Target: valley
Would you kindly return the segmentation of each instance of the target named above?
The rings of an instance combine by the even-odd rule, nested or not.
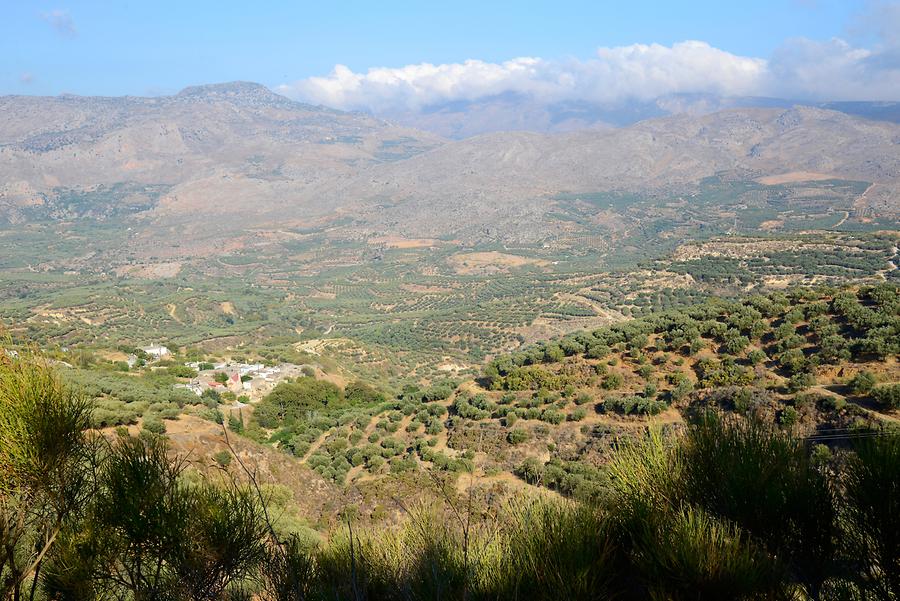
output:
[[[296,103],[254,83],[194,87],[159,98],[2,97],[0,109],[15,118],[0,124],[0,370],[34,364],[90,405],[84,428],[108,444],[111,458],[130,449],[176,464],[175,486],[255,495],[250,506],[272,509],[264,519],[273,550],[290,540],[299,556],[328,566],[326,554],[341,546],[343,528],[413,528],[421,515],[441,516],[468,533],[469,519],[483,528],[502,516],[514,533],[528,514],[517,502],[573,513],[600,507],[619,520],[623,461],[661,458],[675,465],[709,426],[736,437],[757,433],[821,476],[849,469],[857,440],[895,440],[900,417],[900,270],[900,126],[816,107],[736,108],[696,115],[680,114],[614,127],[553,133],[496,132],[455,140],[355,113]]]

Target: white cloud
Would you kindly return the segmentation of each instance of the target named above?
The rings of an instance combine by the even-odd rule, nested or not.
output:
[[[667,93],[686,92],[745,93],[757,86],[765,71],[765,61],[731,54],[699,41],[686,41],[669,47],[653,44],[599,49],[596,57],[588,60],[549,61],[531,57],[522,57],[499,63],[470,60],[460,63],[434,65],[425,63],[396,68],[373,68],[364,73],[356,73],[339,64],[328,77],[313,77],[280,87],[279,91],[295,98],[345,109],[366,109],[376,111],[405,108],[415,110],[434,103],[458,100],[473,100],[481,97],[510,92],[529,95],[545,101],[578,100],[613,102],[629,98],[649,99]]]
[[[67,10],[55,9],[54,10],[43,12],[39,15],[47,23],[59,34],[65,37],[73,37],[77,35],[77,31],[74,20]]]
[[[771,95],[808,100],[900,100],[900,50],[888,47],[878,50],[853,47],[845,41],[837,38],[826,42],[819,42],[806,39],[791,40],[782,46],[769,60],[767,90]]]
[[[725,94],[747,94],[758,88],[765,75],[766,63],[763,59],[738,56],[715,48],[703,42],[687,41],[668,47],[655,44],[598,49],[598,59],[585,64],[596,87],[594,95],[603,100],[615,100],[630,98],[648,99],[671,93],[702,92]]]
[[[596,56],[586,60],[548,60],[526,56],[499,63],[472,60],[449,64],[415,64],[397,68],[377,67],[360,74],[340,64],[328,76],[312,77],[279,87],[280,92],[298,100],[351,110],[368,110],[378,113],[421,109],[430,105],[455,101],[466,101],[504,93],[523,94],[543,103],[567,100],[614,103],[635,99],[647,100],[674,93],[710,93],[727,96],[755,95],[812,100],[900,100],[900,48],[894,28],[884,22],[885,13],[900,26],[900,10],[882,13],[880,44],[871,48],[854,47],[840,38],[822,42],[805,39],[789,40],[768,59],[736,55],[699,41],[687,41],[668,46],[656,44],[598,48]]]

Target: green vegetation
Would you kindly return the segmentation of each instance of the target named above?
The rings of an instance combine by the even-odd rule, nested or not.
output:
[[[835,224],[867,185],[861,182],[833,181],[774,186],[710,177],[687,199],[682,194],[641,196],[605,193],[561,195],[553,216],[577,228],[543,243],[514,246],[486,242],[467,247],[441,242],[430,248],[387,248],[339,231],[291,230],[270,243],[211,258],[189,256],[168,260],[120,251],[130,222],[125,214],[101,220],[79,219],[64,227],[52,220],[17,229],[0,229],[0,320],[14,329],[16,338],[61,351],[60,359],[72,363],[72,354],[165,341],[172,346],[222,348],[236,340],[267,360],[295,362],[305,343],[325,339],[319,352],[357,377],[399,388],[409,381],[440,376],[439,366],[447,362],[461,366],[460,375],[471,374],[487,355],[515,349],[550,332],[567,332],[604,323],[609,316],[637,317],[693,305],[711,297],[737,297],[749,284],[764,292],[770,283],[822,281],[838,283],[900,278],[889,262],[895,258],[896,237],[850,219],[853,231],[805,233],[819,221],[824,228]],[[611,232],[607,223],[595,221],[596,211],[615,210],[621,222]],[[97,202],[106,207],[106,195],[126,191],[96,190]],[[486,267],[466,259],[480,254],[491,256]],[[757,229],[763,221],[781,224],[768,234]],[[735,352],[744,339],[736,336],[725,343]],[[35,257],[41,257],[40,269],[34,269]],[[178,366],[172,375],[187,376]]]
[[[710,301],[686,309],[674,310],[614,326],[574,334],[493,360],[484,368],[484,378],[489,389],[551,391],[590,386],[595,388],[594,396],[605,398],[601,408],[625,414],[657,414],[672,402],[682,399],[692,390],[755,385],[794,394],[817,385],[817,375],[829,366],[850,360],[861,363],[874,362],[900,354],[900,293],[895,285],[885,284],[853,291],[834,289],[756,296],[738,301]],[[896,407],[896,385],[876,387],[873,373],[863,370],[854,375],[849,386],[855,394],[869,394],[884,408]],[[619,390],[637,378],[646,382],[658,369],[665,378],[662,382],[643,384],[642,392],[612,396],[605,391]],[[690,361],[688,371],[667,358],[668,352]],[[647,361],[648,357],[659,365],[655,370]]]
[[[328,382],[307,377],[303,377],[291,382],[280,382],[271,393],[257,406],[254,417],[258,424],[265,428],[273,428],[284,425],[289,426],[294,424],[306,415],[342,403],[344,399],[343,391],[335,385]]]
[[[471,453],[479,453],[478,469],[518,474],[527,482],[572,495],[595,486],[593,471],[578,471],[563,478],[556,469],[582,465],[601,467],[609,460],[609,447],[629,431],[621,426],[653,418],[674,426],[702,410],[712,408],[758,418],[787,432],[807,436],[874,427],[890,417],[896,393],[894,363],[882,363],[882,357],[897,353],[896,334],[900,325],[898,290],[892,283],[869,287],[801,289],[738,300],[713,300],[590,331],[584,331],[498,357],[485,366],[479,385],[434,379],[427,385],[408,384],[394,394],[354,380],[343,389],[310,375],[282,383],[254,407],[247,420],[231,430],[291,454],[326,479],[337,484],[369,482],[389,474],[407,474],[413,481],[431,471],[456,473],[473,464]],[[540,466],[551,465],[552,477],[527,476],[521,470],[523,459],[548,452]],[[222,422],[221,414],[206,419]]]
[[[529,599],[663,598],[668,599],[776,599],[799,595],[809,599],[892,598],[900,592],[900,434],[883,431],[855,439],[839,459],[758,420],[702,412],[681,434],[665,435],[658,429],[619,444],[606,470],[566,462],[524,463],[519,472],[583,500],[576,502],[520,500],[505,509],[476,505],[445,490],[445,504],[413,506],[400,528],[374,530],[358,526],[351,514],[324,542],[282,533],[271,520],[269,499],[247,470],[245,480],[195,472],[157,435],[99,437],[88,431],[90,403],[61,384],[54,371],[30,356],[0,362],[0,458],[4,523],[17,527],[3,529],[0,565],[4,597],[38,599],[77,598],[211,599],[256,597],[277,600],[316,599],[405,599],[410,592],[418,598]],[[216,460],[222,470],[228,462],[223,455]],[[393,462],[400,473],[408,460]]]

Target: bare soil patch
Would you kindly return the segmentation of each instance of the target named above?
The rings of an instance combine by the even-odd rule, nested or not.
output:
[[[493,251],[478,252],[455,254],[447,259],[450,264],[458,274],[465,275],[479,273],[492,273],[501,272],[513,268],[531,265],[545,266],[549,263],[544,260]]]
[[[792,183],[810,181],[817,181],[834,179],[838,179],[838,176],[814,172],[798,171],[763,177],[757,179],[756,182],[766,185],[776,185],[788,183]]]
[[[125,276],[140,279],[166,279],[175,277],[180,273],[182,266],[182,262],[165,262],[161,263],[153,263],[128,266],[123,266],[116,269],[116,274],[120,276]]]
[[[403,249],[422,248],[436,247],[443,243],[439,240],[427,238],[415,239],[409,239],[393,236],[387,236],[383,237],[377,237],[368,239],[368,244],[373,245],[383,245],[389,248]]]

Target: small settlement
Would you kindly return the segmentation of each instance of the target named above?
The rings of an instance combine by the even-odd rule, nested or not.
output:
[[[189,362],[184,365],[198,370],[198,375],[188,383],[175,386],[188,389],[200,397],[206,389],[221,392],[230,391],[238,395],[245,395],[253,402],[268,394],[282,379],[302,376],[305,368],[309,369],[313,366],[282,364],[274,366],[268,366],[261,364],[231,363],[215,363]]]

